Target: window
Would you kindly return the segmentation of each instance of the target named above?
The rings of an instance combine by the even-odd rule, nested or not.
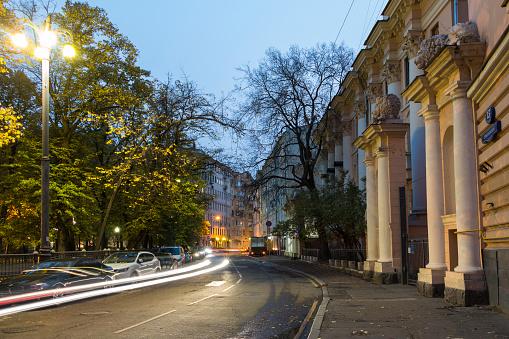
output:
[[[431,35],[433,36],[441,34],[439,32],[439,23],[437,22],[433,28],[431,30]]]
[[[410,83],[410,79],[409,68],[410,70],[409,60],[407,56],[404,60],[404,64],[405,80],[405,87],[408,87]]]

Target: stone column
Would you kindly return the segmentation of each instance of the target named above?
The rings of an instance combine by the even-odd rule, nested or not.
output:
[[[479,232],[468,232],[479,230],[479,217],[478,212],[479,208],[477,187],[476,144],[474,132],[474,126],[472,102],[466,95],[466,85],[461,84],[451,91],[453,110],[454,132],[454,166],[456,194],[456,219],[458,231],[458,265],[454,270],[455,272],[466,273],[474,273],[483,271],[480,259],[480,236]]]
[[[457,231],[458,265],[453,272],[446,270],[444,296],[446,302],[464,305],[485,304],[488,300],[488,290],[484,270],[481,265],[480,254],[480,235],[478,193],[477,163],[476,159],[477,153],[472,102],[466,95],[466,89],[470,81],[458,81],[443,92],[452,97],[454,132],[454,169],[456,193],[456,219]]]
[[[322,186],[325,185],[327,175],[328,161],[327,162],[328,155],[323,154],[328,151],[325,148],[322,152],[320,157],[322,162],[321,167],[321,174],[320,172],[321,178],[321,182]]]
[[[441,146],[439,112],[437,105],[428,105],[419,112],[419,116],[423,117],[425,126],[426,160],[426,186],[428,199],[427,204],[428,208],[427,213],[429,262],[426,267],[419,270],[417,287],[420,293],[428,297],[439,297],[443,296],[444,290],[444,279],[447,268],[445,261],[445,236],[442,218],[444,211]]]
[[[358,148],[357,152],[358,158],[358,186],[360,190],[365,190],[365,183],[362,179],[366,177],[366,167],[363,161],[365,154],[364,150]],[[363,103],[357,107],[357,119],[358,135],[357,137],[361,135],[366,128],[365,122],[366,124],[365,114],[364,103]]]
[[[335,174],[336,178],[340,179],[341,171],[343,167],[343,145],[338,141],[340,140],[336,140],[335,147]]]
[[[391,249],[390,220],[390,207],[389,184],[388,180],[389,176],[388,171],[388,161],[387,148],[383,147],[380,147],[375,150],[375,157],[377,158],[378,166],[378,219],[379,241],[379,257],[377,261],[380,263],[391,263],[392,261]]]
[[[444,203],[442,173],[441,145],[440,134],[439,111],[437,105],[430,105],[424,109],[421,115],[424,119],[426,136],[425,138],[426,146],[426,175],[428,179],[426,183],[426,187],[429,194],[427,203],[430,208],[428,212],[429,261],[426,267],[432,269],[447,270],[445,258],[445,239],[443,223],[441,218],[444,212]]]
[[[348,175],[351,179],[352,177],[351,173],[352,171],[352,165],[351,156],[352,152],[351,150],[352,144],[351,129],[350,122],[348,121],[344,121],[343,124],[343,169],[348,172],[347,177]]]
[[[327,174],[329,175],[333,175],[335,172],[334,166],[335,160],[335,144],[332,138],[331,139],[328,143],[328,147],[327,170]]]
[[[370,264],[378,260],[378,247],[377,224],[376,183],[376,178],[374,158],[370,155],[367,155],[363,161],[366,166],[366,210],[367,232],[367,260],[370,271],[374,270],[374,264]]]

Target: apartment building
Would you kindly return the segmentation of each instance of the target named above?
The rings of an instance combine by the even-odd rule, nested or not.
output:
[[[259,225],[258,216],[256,209],[255,193],[251,185],[253,179],[249,173],[239,173],[232,170],[227,166],[218,162],[213,160],[209,160],[203,176],[207,183],[206,193],[212,196],[212,200],[209,208],[205,214],[205,218],[210,224],[208,237],[201,242],[215,248],[225,248],[244,249],[249,246],[249,239],[253,234],[253,228]]]

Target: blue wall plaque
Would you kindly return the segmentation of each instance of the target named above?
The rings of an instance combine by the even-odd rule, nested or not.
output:
[[[493,124],[495,121],[495,107],[491,106],[487,109],[485,120],[486,119],[487,124]]]
[[[501,121],[496,121],[482,136],[482,143],[485,144],[490,142],[496,137],[497,133],[501,131]]]

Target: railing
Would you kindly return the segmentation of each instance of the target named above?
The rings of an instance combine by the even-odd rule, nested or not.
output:
[[[407,242],[407,274],[408,284],[416,285],[418,280],[418,273],[419,269],[425,267],[429,261],[428,242],[428,238],[416,238],[414,239],[408,239]]]
[[[5,254],[0,256],[0,279],[18,274],[22,271],[28,269],[33,266],[37,262],[38,258],[38,254]]]
[[[24,270],[29,269],[39,261],[39,255],[36,253],[32,254],[4,254],[0,255],[0,280],[12,276],[20,274]],[[101,261],[113,253],[121,251],[117,250],[104,250],[102,251],[79,251],[57,252],[51,252],[51,258],[57,258],[61,259],[68,258],[89,258]]]
[[[331,254],[331,259],[342,260],[361,262],[365,261],[366,255],[366,249],[332,249],[330,250]]]
[[[320,249],[314,249],[302,248],[302,250],[301,254],[305,256],[310,256],[319,257]]]

